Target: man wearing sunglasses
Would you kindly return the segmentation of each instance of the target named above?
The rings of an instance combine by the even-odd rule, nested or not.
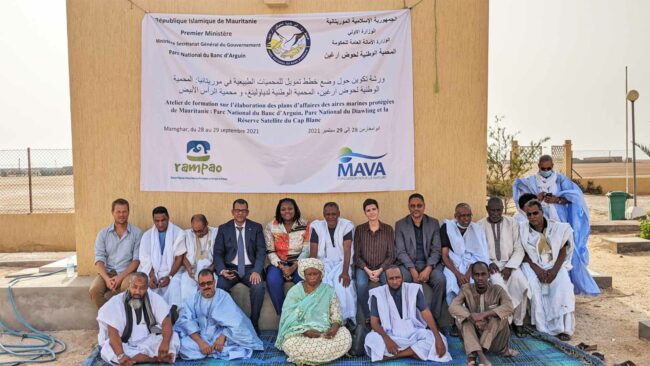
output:
[[[250,358],[254,350],[263,350],[263,344],[256,334],[251,322],[233,300],[227,292],[216,288],[216,281],[210,268],[206,268],[199,271],[198,279],[199,291],[195,293],[192,299],[185,303],[180,313],[180,317],[174,328],[181,336],[180,345],[180,354],[183,359],[190,360],[202,359],[206,357],[211,357],[228,361],[240,358]]]
[[[542,205],[545,217],[552,220],[569,224],[573,230],[573,237],[575,245],[575,254],[572,260],[572,268],[570,275],[577,294],[583,293],[591,295],[596,295],[600,293],[598,287],[587,269],[589,255],[587,247],[587,243],[590,230],[589,213],[582,190],[569,178],[560,173],[553,170],[553,161],[550,155],[542,155],[538,163],[538,172],[534,175],[516,180],[513,186],[513,198],[516,203],[524,193],[536,194],[538,202]]]
[[[521,241],[525,251],[524,262],[521,267],[529,282],[531,321],[539,331],[555,335],[562,341],[568,341],[575,330],[575,302],[574,287],[569,276],[574,250],[572,230],[568,224],[546,219],[541,201],[531,200],[523,207],[530,224],[520,224],[520,233]]]

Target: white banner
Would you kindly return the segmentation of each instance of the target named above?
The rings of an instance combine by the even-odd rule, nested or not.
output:
[[[225,192],[304,192],[309,193],[414,190],[412,62],[410,14],[408,10],[374,12],[284,15],[224,16],[178,14],[145,14],[142,28],[141,190],[146,191]]]

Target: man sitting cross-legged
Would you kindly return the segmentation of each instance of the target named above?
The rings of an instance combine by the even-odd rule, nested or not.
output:
[[[231,360],[239,358],[250,358],[254,350],[263,350],[262,341],[258,338],[251,322],[226,291],[216,288],[216,282],[213,274],[209,268],[199,271],[198,280],[200,290],[195,293],[194,297],[186,302],[182,308],[179,319],[173,328],[181,334],[181,343],[180,354],[183,359],[200,359],[210,357],[226,360]]]
[[[148,276],[141,272],[130,273],[128,290],[112,297],[107,303],[100,308],[97,318],[99,325],[98,343],[101,347],[101,356],[104,361],[122,366],[130,366],[137,363],[174,363],[180,344],[178,336],[172,329],[171,320],[169,316],[170,308],[161,296],[148,289]]]
[[[373,331],[368,334],[365,340],[365,350],[373,362],[391,359],[412,357],[417,359],[441,362],[447,362],[452,359],[447,350],[446,339],[439,331],[427,304],[420,284],[403,282],[401,272],[398,266],[392,265],[385,272],[388,284],[370,290],[370,300],[371,326]]]
[[[484,262],[475,262],[471,267],[473,282],[463,285],[460,292],[449,307],[450,314],[455,317],[462,335],[465,350],[468,357],[467,364],[471,366],[476,365],[476,357],[478,356],[480,365],[491,366],[490,362],[484,354],[484,350],[508,357],[514,356],[518,353],[507,346],[510,338],[509,318],[513,312],[512,302],[506,291],[502,286],[494,285],[489,282],[489,272],[488,265]]]

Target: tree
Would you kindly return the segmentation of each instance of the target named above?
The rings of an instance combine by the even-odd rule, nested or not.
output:
[[[508,208],[508,204],[512,196],[512,189],[514,181],[528,172],[535,166],[539,157],[537,153],[541,148],[542,145],[551,138],[545,137],[538,140],[530,142],[530,148],[520,149],[512,154],[512,142],[519,133],[510,134],[501,124],[505,116],[495,116],[494,123],[488,127],[487,169],[487,194],[491,196],[496,196],[500,197],[504,200],[504,204],[507,214]]]
[[[643,152],[648,156],[650,157],[650,145],[645,145],[638,143],[635,142],[634,144]]]

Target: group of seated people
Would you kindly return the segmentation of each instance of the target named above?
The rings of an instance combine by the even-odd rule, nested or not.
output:
[[[286,198],[279,200],[274,217],[265,227],[248,219],[249,207],[245,199],[234,200],[231,211],[233,219],[214,229],[203,214],[195,214],[187,231],[173,224],[166,208],[157,206],[152,212],[153,226],[145,232],[128,223],[129,203],[121,198],[112,203],[113,224],[99,232],[95,244],[95,263],[98,275],[90,287],[91,300],[98,306],[99,338],[103,360],[123,366],[146,362],[173,363],[177,356],[187,360],[211,357],[227,360],[251,357],[253,351],[264,349],[258,335],[260,316],[266,289],[280,321],[275,346],[287,355],[287,361],[299,364],[325,364],[346,355],[354,343],[350,329],[363,327],[365,353],[374,361],[407,358],[444,362],[451,361],[445,336],[462,336],[469,365],[490,365],[485,352],[511,357],[517,354],[509,346],[511,327],[517,336],[526,337],[523,322],[529,308],[531,322],[538,330],[568,340],[573,333],[575,297],[569,274],[573,245],[571,226],[545,218],[543,206],[534,195],[523,195],[519,200],[526,222],[503,215],[503,202],[494,196],[487,201],[487,217],[473,223],[471,206],[462,202],[456,206],[453,219],[442,222],[425,214],[425,199],[416,192],[408,198],[408,214],[393,227],[379,220],[379,203],[373,199],[364,200],[363,210],[368,221],[355,227],[351,221],[340,217],[339,205],[330,201],[323,206],[323,220],[306,221],[294,199]],[[249,288],[251,312],[248,318],[228,293],[239,282]],[[438,327],[445,301],[455,324],[444,331]],[[423,286],[431,287],[431,301],[427,301]],[[295,283],[285,295],[285,282]]]

